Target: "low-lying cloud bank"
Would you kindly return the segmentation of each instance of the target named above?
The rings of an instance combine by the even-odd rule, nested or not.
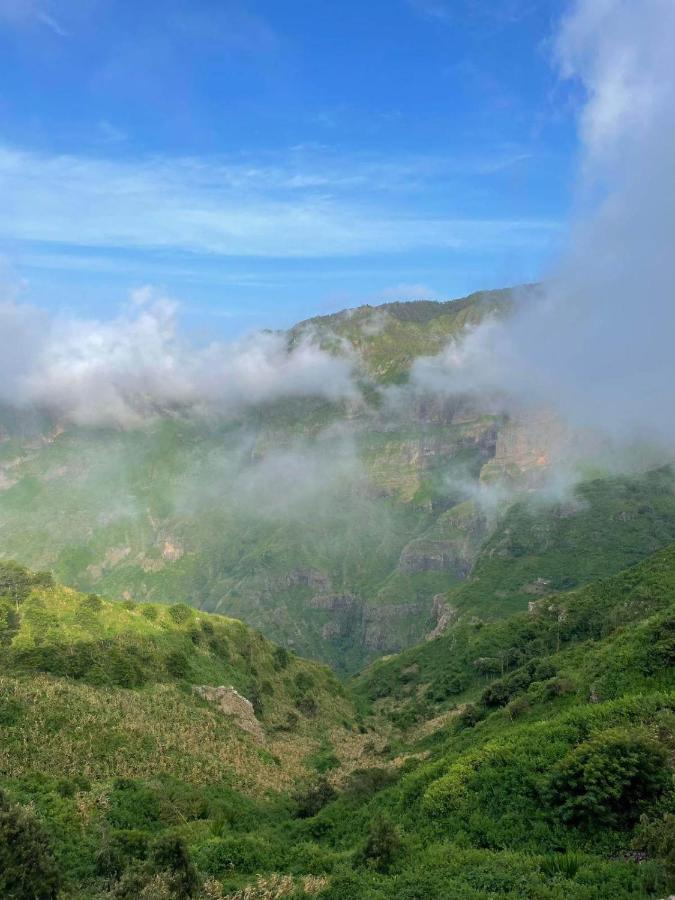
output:
[[[75,424],[91,426],[112,425],[135,428],[162,413],[177,409],[232,415],[251,405],[277,400],[283,397],[318,396],[334,401],[353,397],[356,391],[351,377],[352,363],[348,357],[335,358],[306,338],[289,350],[285,334],[258,332],[231,344],[213,343],[199,349],[183,341],[177,331],[176,304],[156,294],[148,287],[135,292],[126,314],[108,321],[51,318],[35,307],[10,302],[0,303],[0,327],[4,348],[0,360],[0,400],[9,404],[31,405],[45,409]]]
[[[577,80],[586,95],[579,117],[582,152],[578,187],[580,212],[566,253],[548,280],[542,298],[523,300],[515,316],[506,322],[487,322],[437,357],[417,361],[412,371],[413,384],[440,392],[477,392],[498,394],[506,405],[553,406],[568,423],[597,430],[615,441],[655,440],[671,445],[675,437],[673,390],[675,383],[675,249],[675,4],[668,0],[578,0],[561,26],[554,47],[562,76]]]

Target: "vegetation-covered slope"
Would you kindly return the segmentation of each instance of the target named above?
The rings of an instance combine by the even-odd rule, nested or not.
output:
[[[51,584],[48,575],[31,575],[15,564],[0,564],[0,635],[3,648],[0,670],[3,721],[7,725],[0,753],[4,775],[25,776],[34,771],[71,777],[82,773],[95,780],[114,774],[127,777],[160,773],[197,781],[221,779],[258,793],[302,771],[303,756],[318,748],[333,728],[350,728],[355,715],[334,675],[324,666],[306,662],[274,645],[239,621],[197,612],[185,604],[167,605],[116,603]],[[277,754],[286,757],[286,765],[280,770]]]
[[[596,579],[619,572],[675,540],[675,475],[671,466],[631,475],[609,476],[580,482],[560,501],[530,496],[518,499],[509,506],[481,547],[467,581],[451,591],[449,601],[458,609],[489,616],[500,615],[526,608],[527,604],[553,591],[567,590]]]
[[[540,601],[532,610],[496,622],[462,621],[440,638],[372,666],[352,684],[370,732],[328,670],[287,655],[240,624],[178,606],[113,604],[50,585],[48,579],[5,564],[0,572],[5,650],[0,688],[0,790],[0,884],[4,897],[85,898],[186,898],[315,896],[325,898],[542,898],[663,897],[673,886],[673,766],[675,754],[675,547],[670,547],[622,574]],[[255,696],[263,738],[192,689],[195,683],[236,685]]]
[[[410,542],[426,534],[441,513],[465,496],[450,480],[477,482],[481,467],[494,454],[497,418],[458,410],[458,404],[408,397],[393,405],[386,401],[381,384],[401,379],[417,355],[434,352],[484,316],[509,307],[509,291],[476,295],[463,301],[370,307],[304,323],[288,335],[291,344],[304,334],[336,353],[350,352],[360,387],[353,401],[334,404],[309,396],[252,407],[229,419],[177,416],[173,410],[138,430],[84,429],[4,410],[0,416],[0,555],[54,571],[61,580],[82,590],[163,602],[184,600],[193,606],[240,617],[283,644],[349,671],[383,650],[399,649],[431,628],[433,597],[465,576],[466,562],[461,553],[445,553],[440,560],[405,551]]]
[[[52,571],[60,580],[80,590],[141,601],[178,602],[242,619],[273,640],[348,673],[379,655],[399,651],[446,623],[451,608],[495,617],[524,607],[539,595],[618,571],[675,539],[675,492],[670,471],[628,478],[598,478],[583,485],[565,502],[548,502],[533,490],[528,467],[537,467],[550,431],[547,421],[530,430],[459,396],[445,399],[400,387],[411,364],[421,354],[432,354],[486,315],[503,314],[510,308],[510,292],[489,292],[446,303],[426,302],[368,307],[304,322],[289,334],[290,344],[309,333],[324,347],[354,355],[359,389],[353,401],[332,403],[312,397],[291,398],[247,409],[227,419],[176,414],[175,409],[137,429],[83,429],[8,409],[0,412],[0,556]],[[504,491],[495,479],[509,480]],[[513,476],[526,471],[522,484]]]

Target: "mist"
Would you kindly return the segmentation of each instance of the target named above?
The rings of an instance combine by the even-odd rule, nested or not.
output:
[[[614,445],[653,441],[671,448],[675,435],[675,412],[671,396],[675,379],[675,251],[675,5],[669,0],[580,0],[561,23],[554,42],[554,60],[562,77],[584,93],[577,117],[581,148],[577,184],[576,211],[566,251],[547,275],[541,294],[520,297],[510,320],[486,322],[435,357],[418,360],[412,371],[412,383],[430,391],[488,394],[506,411],[544,407],[555,410],[572,428],[593,429]]]
[[[249,406],[289,397],[318,396],[335,402],[356,396],[351,374],[352,363],[348,356],[334,357],[318,347],[309,334],[291,349],[282,333],[257,332],[229,344],[214,342],[198,348],[180,336],[177,321],[178,304],[147,287],[135,291],[123,315],[104,321],[50,316],[36,307],[11,301],[0,303],[0,329],[5,347],[0,365],[0,402],[43,408],[65,421],[84,426],[140,427],[171,411],[236,415]]]

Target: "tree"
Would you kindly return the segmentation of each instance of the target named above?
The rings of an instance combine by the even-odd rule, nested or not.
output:
[[[398,828],[386,816],[380,816],[371,823],[368,835],[362,848],[357,854],[357,861],[377,870],[381,873],[387,873],[401,848],[402,842]]]
[[[9,900],[52,900],[57,897],[62,882],[55,860],[49,836],[37,818],[19,805],[13,804],[0,792],[0,896]]]

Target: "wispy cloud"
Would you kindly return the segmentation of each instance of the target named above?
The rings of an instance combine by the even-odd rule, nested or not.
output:
[[[409,6],[418,13],[428,18],[446,21],[451,21],[454,17],[448,3],[443,0],[408,0]]]
[[[476,0],[407,0],[409,6],[419,14],[429,19],[450,23],[455,23],[471,21],[484,23],[488,22],[494,25],[506,25],[518,22],[535,11],[538,5],[538,0],[490,0],[490,2],[476,2]]]
[[[0,147],[0,187],[5,215],[0,219],[0,239],[80,246],[144,249],[161,248],[230,256],[310,257],[388,253],[424,247],[488,249],[546,246],[558,226],[551,220],[462,218],[423,212],[426,204],[418,202],[426,190],[431,198],[439,183],[473,168],[474,177],[490,177],[504,159],[466,161],[419,158],[396,160],[353,160],[290,158],[270,165],[192,158],[151,158],[128,161],[76,156],[52,156]]]
[[[37,19],[56,34],[60,37],[64,38],[68,36],[68,32],[59,23],[54,17],[46,12],[41,10],[37,14]]]
[[[64,38],[69,34],[58,19],[56,15],[49,5],[31,0],[0,0],[0,22],[15,28],[23,28],[38,25],[44,26],[58,36]]]

